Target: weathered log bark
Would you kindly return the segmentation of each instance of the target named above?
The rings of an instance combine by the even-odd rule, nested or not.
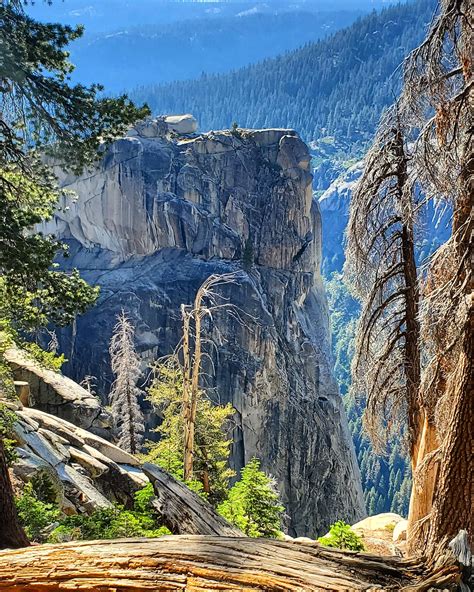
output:
[[[232,537],[242,537],[243,533],[229,523],[216,512],[213,507],[179,481],[155,465],[144,463],[143,470],[153,484],[156,496],[153,505],[160,514],[164,523],[173,533],[183,534],[218,535]]]
[[[0,438],[0,549],[9,548],[16,548],[28,546],[29,542],[19,522],[14,500],[12,487],[8,471],[2,436]]]
[[[105,592],[175,591],[202,592],[215,590],[249,592],[253,591],[308,592],[319,590],[347,591],[378,590],[428,590],[427,585],[441,585],[449,589],[460,577],[454,565],[448,566],[428,580],[419,561],[338,551],[314,544],[243,538],[188,536],[173,536],[156,539],[129,539],[36,546],[19,551],[0,552],[0,591],[5,592],[55,592],[61,590],[93,590]]]

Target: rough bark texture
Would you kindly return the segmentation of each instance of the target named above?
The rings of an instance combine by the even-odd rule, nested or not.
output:
[[[55,592],[61,590],[94,590],[102,592],[182,591],[191,592],[226,591],[307,592],[325,590],[341,591],[386,590],[425,590],[438,585],[450,590],[459,579],[459,572],[455,564],[447,565],[435,574],[427,577],[420,562],[331,550],[315,545],[260,539],[189,536],[177,536],[158,539],[126,539],[111,541],[72,543],[34,547],[27,550],[0,553],[0,591],[5,592]]]
[[[240,537],[244,534],[237,528],[231,525],[215,511],[213,507],[188,488],[183,484],[155,465],[146,463],[142,466],[144,472],[153,484],[156,496],[153,505],[160,514],[164,523],[173,533],[184,534],[218,535]]]
[[[28,546],[29,542],[22,528],[19,523],[18,517],[14,501],[13,492],[7,465],[2,437],[0,437],[0,549],[7,548],[16,548]]]
[[[59,212],[48,229],[71,244],[70,258],[63,264],[78,267],[87,281],[101,286],[100,301],[91,311],[77,319],[77,332],[58,331],[62,349],[70,362],[64,370],[79,381],[87,374],[99,377],[99,390],[107,393],[109,377],[107,347],[116,314],[124,307],[136,326],[137,348],[145,362],[173,352],[182,334],[180,303],[191,304],[201,283],[211,275],[241,270],[239,283],[222,289],[229,302],[247,313],[246,326],[224,313],[205,321],[203,331],[217,343],[217,349],[204,342],[203,368],[210,394],[223,404],[230,402],[236,410],[231,463],[238,470],[255,455],[262,460],[262,469],[274,475],[290,518],[289,534],[314,536],[324,534],[331,523],[340,518],[353,523],[365,515],[359,473],[343,406],[333,377],[327,305],[320,271],[321,228],[317,203],[312,197],[309,149],[292,130],[244,130],[237,135],[218,131],[194,138],[158,138],[152,128],[115,142],[98,167],[79,178],[61,175],[62,185],[77,192],[78,199]],[[254,261],[243,270],[243,250],[252,240]],[[153,418],[148,415],[148,426],[153,428]]]

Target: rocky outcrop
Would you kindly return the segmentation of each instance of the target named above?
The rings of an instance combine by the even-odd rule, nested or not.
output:
[[[289,515],[289,533],[314,536],[324,533],[331,522],[341,517],[353,523],[364,514],[359,474],[341,401],[332,373],[327,305],[319,271],[321,252],[321,229],[318,205],[312,197],[309,153],[294,130],[237,130],[169,139],[159,130],[129,136],[114,143],[97,168],[78,178],[59,173],[63,187],[77,192],[77,200],[58,210],[53,222],[43,230],[54,232],[70,244],[70,257],[61,265],[78,267],[89,282],[102,286],[98,306],[77,320],[75,329],[58,333],[64,353],[70,362],[65,371],[78,380],[88,374],[98,377],[99,390],[106,394],[110,380],[107,350],[116,314],[126,308],[136,326],[137,345],[145,365],[159,356],[170,353],[180,340],[180,304],[191,302],[200,284],[212,273],[239,271],[238,282],[223,289],[223,296],[242,311],[243,323],[223,312],[206,324],[206,334],[218,347],[210,347],[205,386],[216,401],[231,402],[236,411],[232,463],[237,470],[256,454],[262,461],[263,469],[275,476]]]
[[[94,510],[111,507],[114,503],[129,507],[133,506],[135,492],[151,481],[155,494],[152,503],[162,524],[168,527],[173,534],[198,534],[228,536],[243,536],[242,532],[222,518],[211,505],[163,470],[155,465],[147,463],[142,466],[137,458],[106,440],[64,420],[38,410],[22,406],[20,402],[1,398],[0,403],[17,414],[12,436],[16,445],[16,457],[11,469],[14,484],[18,493],[22,492],[25,484],[30,482],[48,492],[49,501],[55,502],[62,513],[66,515],[80,513],[91,514]]]
[[[55,500],[65,514],[89,512],[98,508],[111,506],[113,502],[131,506],[134,492],[146,484],[148,479],[142,471],[136,458],[104,439],[65,420],[36,409],[25,407],[18,403],[1,401],[16,412],[17,419],[13,429],[16,442],[17,459],[12,468],[14,478],[25,483],[33,479],[46,478],[50,489],[54,492]]]
[[[111,436],[113,422],[111,416],[102,406],[96,397],[69,378],[55,371],[45,368],[25,352],[15,347],[12,347],[3,352],[3,356],[11,367],[16,384],[21,384],[26,386],[23,403],[28,407],[33,407],[74,423],[80,427],[105,437]]]

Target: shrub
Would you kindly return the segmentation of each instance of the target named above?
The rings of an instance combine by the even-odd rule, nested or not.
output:
[[[57,355],[56,353],[45,350],[35,343],[33,342],[22,341],[21,344],[22,348],[35,360],[42,366],[53,371],[59,372],[63,364],[67,361],[63,354]]]
[[[351,528],[348,524],[341,520],[332,525],[329,532],[326,536],[318,538],[318,541],[321,545],[343,549],[346,549],[354,551],[362,551],[366,549],[362,540]]]
[[[281,504],[272,479],[260,470],[260,461],[254,457],[242,470],[241,478],[229,491],[228,498],[218,506],[218,512],[225,518],[244,532],[247,536],[258,537],[281,538],[281,524],[284,508]]]
[[[231,405],[215,405],[201,392],[197,401],[194,456],[193,467],[194,479],[185,482],[188,487],[215,505],[226,498],[230,480],[235,474],[228,466],[231,442],[227,430],[227,425],[234,411]],[[157,464],[176,478],[184,481],[184,448],[183,391],[182,376],[179,366],[171,359],[168,364],[160,364],[155,368],[156,376],[149,390],[149,399],[164,418],[156,431],[160,436],[159,442],[147,442],[146,447],[148,451],[143,460]]]
[[[154,495],[152,484],[148,484],[143,488],[136,492],[134,498],[134,506],[132,510],[127,510],[118,505],[108,508],[103,508],[96,510],[90,515],[75,515],[62,518],[59,525],[54,529],[49,537],[48,542],[63,542],[75,540],[87,540],[110,539],[129,537],[141,537],[154,538],[171,534],[167,527],[159,526],[157,513],[151,508],[150,502]]]
[[[48,536],[46,532],[60,517],[60,512],[58,507],[50,503],[46,503],[38,499],[31,482],[26,484],[23,493],[15,500],[20,521],[29,540],[36,542],[45,542]]]
[[[3,441],[3,443],[6,461],[8,466],[11,466],[17,457],[15,446],[16,442],[14,438],[13,427],[17,419],[16,414],[9,409],[6,405],[0,403],[0,437]]]

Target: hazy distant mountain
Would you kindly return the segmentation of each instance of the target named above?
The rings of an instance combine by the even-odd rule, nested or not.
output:
[[[142,0],[138,2],[127,0],[66,0],[50,5],[39,2],[27,8],[36,19],[55,20],[72,25],[85,24],[85,35],[70,47],[72,61],[76,66],[73,81],[88,84],[95,82],[103,84],[108,92],[117,92],[143,85],[195,78],[203,72],[210,74],[228,71],[295,49],[309,42],[318,40],[350,24],[373,6],[383,4],[382,0],[358,0],[348,3],[341,0],[292,0],[193,2],[180,2],[169,0]]]
[[[65,0],[54,2],[49,7],[46,2],[39,1],[27,7],[28,12],[40,20],[57,21],[69,24],[84,24],[88,32],[99,32],[110,31],[126,26],[162,24],[197,18],[216,18],[235,15],[247,11],[261,12],[288,11],[300,11],[311,12],[343,10],[352,11],[362,10],[367,11],[393,2],[389,0],[252,0],[197,1],[187,0],[183,1],[169,0]]]
[[[371,138],[383,109],[391,103],[399,85],[400,73],[397,69],[409,51],[423,39],[428,24],[433,16],[435,0],[419,0],[413,3],[397,5],[363,17],[351,26],[325,39],[280,56],[229,73],[203,76],[195,80],[137,88],[131,96],[138,101],[146,101],[156,113],[192,113],[198,118],[202,130],[228,128],[235,120],[241,127],[289,127],[297,130],[307,142],[324,138],[320,147],[323,159],[332,159],[340,149],[346,154],[355,153]]]
[[[137,85],[193,78],[204,72],[209,73],[225,72],[297,48],[308,42],[322,38],[353,22],[360,13],[355,11],[322,12],[255,13],[246,11],[237,16],[216,18],[201,18],[165,25],[154,25],[131,27],[109,33],[87,34],[71,47],[71,59],[77,67],[73,79],[84,83],[101,82],[109,92],[131,89]]]

